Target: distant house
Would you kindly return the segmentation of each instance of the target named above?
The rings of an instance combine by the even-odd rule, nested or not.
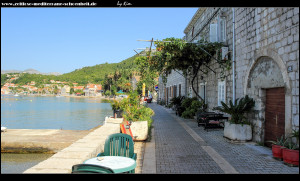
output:
[[[102,93],[102,86],[103,85],[99,84],[94,85],[96,86],[96,92],[98,96],[100,94],[101,97]]]
[[[4,86],[1,88],[1,94],[9,94],[10,93],[10,89],[8,87]]]
[[[102,94],[101,95],[102,85],[100,84],[87,84],[87,85],[83,91],[84,91],[86,97],[87,96],[101,96]]]
[[[83,90],[84,88],[84,86],[76,86],[75,88],[74,86],[74,91],[79,90]]]
[[[64,95],[68,95],[70,92],[71,87],[68,85],[63,85],[65,86],[61,88],[61,94]]]
[[[87,85],[83,91],[84,91],[86,97],[87,96],[95,96],[96,95],[96,91],[95,84],[87,84]]]

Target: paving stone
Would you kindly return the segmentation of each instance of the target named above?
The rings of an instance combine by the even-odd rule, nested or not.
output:
[[[205,131],[203,127],[198,127],[196,121],[191,119],[185,119],[178,117],[174,118],[175,113],[171,110],[159,105],[153,103],[148,106],[154,110],[155,114],[152,118],[155,132],[155,138],[156,170],[159,174],[212,174],[224,174],[224,172],[214,160],[203,148],[203,146],[208,146],[216,152],[236,170],[239,174],[299,174],[299,167],[290,167],[286,165],[281,161],[276,160],[272,158],[272,153],[270,148],[255,145],[253,142],[233,143],[224,138],[222,129],[216,129]],[[197,141],[189,133],[190,129],[193,130],[193,134],[197,134],[203,141],[201,142]],[[182,121],[187,126],[189,131],[186,130],[178,121]],[[199,144],[201,143],[205,143],[205,145]]]

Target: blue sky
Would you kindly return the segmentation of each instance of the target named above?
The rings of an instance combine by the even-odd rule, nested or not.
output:
[[[197,10],[197,8],[1,8],[1,70],[23,70],[32,68],[44,73],[53,72],[67,73],[86,66],[92,66],[106,62],[111,63],[118,63],[136,54],[133,49],[149,47],[151,43],[138,41],[136,40],[149,40],[152,38],[160,40],[169,37],[182,38],[184,35],[184,30]]]

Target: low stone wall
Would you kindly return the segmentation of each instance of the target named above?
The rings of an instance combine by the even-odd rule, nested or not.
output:
[[[101,128],[96,129],[81,139],[78,140],[72,144],[68,147],[58,152],[48,159],[28,169],[24,173],[70,173],[73,165],[83,163],[83,161],[96,156],[98,153],[103,152],[104,148],[105,139],[106,139],[108,135],[120,132],[120,125],[112,123],[107,123],[100,127]]]

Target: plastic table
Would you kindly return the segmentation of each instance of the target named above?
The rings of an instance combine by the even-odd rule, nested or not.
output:
[[[133,159],[127,157],[117,156],[101,156],[99,157],[94,157],[83,162],[86,164],[93,164],[108,167],[112,169],[115,173],[120,173],[129,172],[136,168],[136,161]]]

